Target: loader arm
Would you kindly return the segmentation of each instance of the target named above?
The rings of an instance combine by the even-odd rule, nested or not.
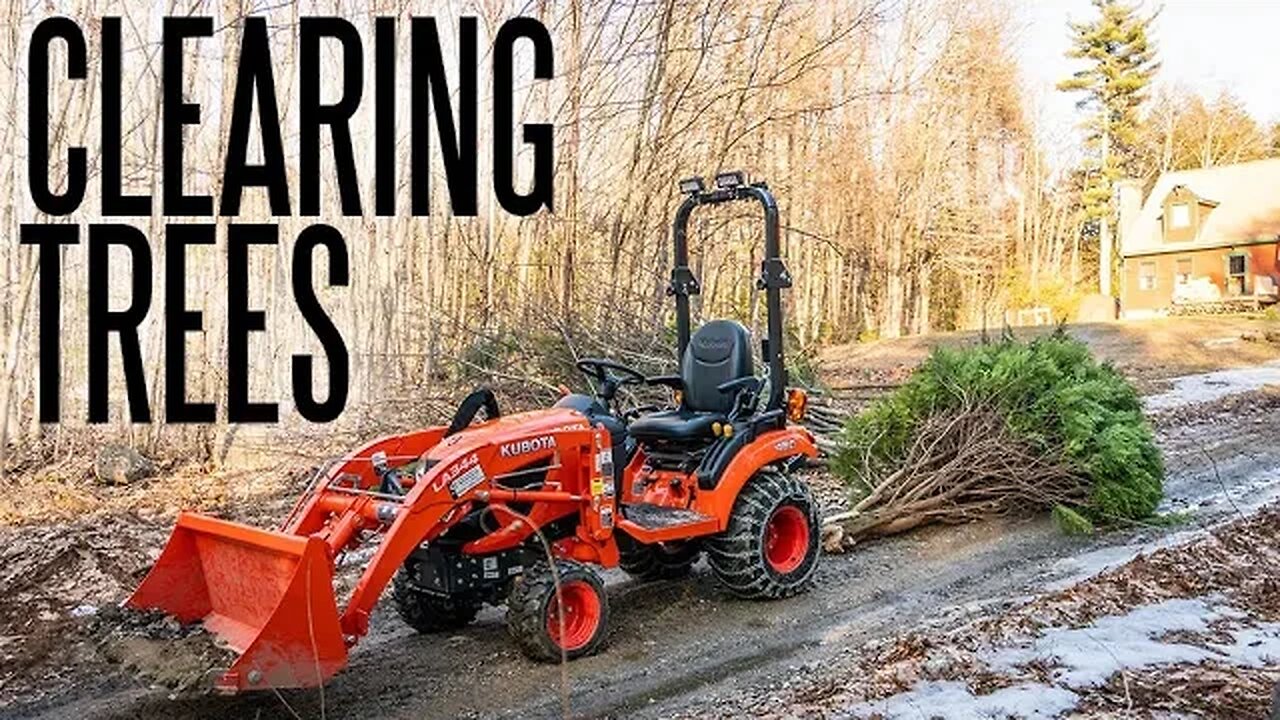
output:
[[[608,434],[571,415],[560,415],[554,432],[555,461],[541,490],[517,490],[501,486],[501,445],[479,430],[451,436],[445,452],[445,428],[437,427],[377,440],[353,452],[316,478],[278,531],[263,530],[194,513],[183,513],[160,558],[126,604],[133,608],[162,610],[185,622],[198,621],[240,655],[214,684],[221,692],[320,685],[345,665],[349,648],[368,632],[370,617],[385,587],[415,548],[436,538],[463,519],[474,503],[537,502],[600,510],[601,496],[589,490],[606,487],[600,476],[600,450],[609,446]],[[332,587],[335,562],[341,555],[378,536],[382,539],[341,612]],[[393,458],[417,458],[430,451],[435,464],[420,463],[403,496],[379,492],[372,460],[377,452]],[[584,541],[612,542],[597,517],[578,529]]]
[[[424,542],[431,542],[465,516],[467,506],[474,502],[508,502],[518,498],[548,503],[579,504],[590,501],[590,495],[558,490],[524,491],[509,490],[493,483],[487,468],[485,453],[496,454],[497,448],[489,446],[480,450],[461,453],[448,463],[441,463],[417,480],[397,508],[369,498],[359,512],[359,518],[390,519],[382,542],[355,588],[341,619],[344,634],[351,637],[364,635],[368,632],[369,618],[383,590],[411,552]],[[582,472],[584,476],[592,473],[599,432],[584,425],[578,429],[563,431],[556,436],[559,455],[557,473],[562,476]],[[549,479],[548,485],[564,487],[563,479]]]

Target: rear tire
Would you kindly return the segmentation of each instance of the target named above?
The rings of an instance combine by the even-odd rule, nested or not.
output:
[[[595,572],[585,565],[569,560],[556,560],[561,592],[558,600],[551,569],[545,561],[528,568],[515,582],[507,602],[507,623],[510,634],[527,657],[540,662],[559,662],[562,658],[573,659],[592,654],[599,650],[606,636],[608,616],[608,601],[603,582]],[[558,609],[562,601],[566,609],[563,620],[563,643]]]
[[[805,591],[812,582],[820,557],[820,518],[818,505],[806,483],[770,469],[763,469],[750,478],[740,491],[725,531],[705,541],[709,565],[723,585],[734,594],[748,599],[774,599],[787,597]]]
[[[478,601],[457,597],[443,597],[420,590],[412,584],[408,570],[403,567],[393,578],[391,598],[396,611],[405,623],[420,633],[434,633],[460,629],[473,622],[482,604]]]
[[[616,532],[615,537],[619,552],[619,567],[630,576],[647,581],[665,579],[674,579],[686,577],[702,553],[698,543],[693,541],[647,544],[640,543],[623,532]]]

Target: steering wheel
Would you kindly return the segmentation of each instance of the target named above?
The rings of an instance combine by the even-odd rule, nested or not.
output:
[[[597,396],[607,404],[611,402],[619,388],[626,385],[642,384],[646,382],[646,376],[634,369],[611,360],[595,358],[585,358],[576,362],[576,368],[599,383]]]

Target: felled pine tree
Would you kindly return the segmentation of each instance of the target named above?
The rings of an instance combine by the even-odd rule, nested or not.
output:
[[[889,534],[931,522],[953,523],[1019,511],[1053,510],[1063,525],[1078,530],[1100,523],[1139,519],[1151,515],[1162,497],[1163,462],[1132,385],[1110,366],[1096,362],[1085,345],[1060,333],[1027,343],[1010,339],[959,350],[937,349],[903,386],[848,421],[831,467],[848,485],[854,501],[853,517],[844,523],[845,535]]]

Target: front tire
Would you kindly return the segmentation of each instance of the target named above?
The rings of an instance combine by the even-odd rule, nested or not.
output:
[[[723,585],[734,594],[748,599],[777,599],[791,596],[807,590],[813,579],[820,557],[820,519],[818,505],[806,483],[766,468],[750,478],[741,490],[732,510],[726,530],[705,542],[709,565]]]
[[[510,634],[527,657],[540,662],[559,662],[562,658],[573,659],[595,653],[601,646],[605,638],[608,618],[608,601],[603,582],[595,572],[583,564],[568,560],[556,560],[556,569],[559,578],[560,592],[558,598],[551,568],[546,562],[540,562],[527,569],[515,582],[507,602],[507,623]],[[563,620],[559,610],[564,607]]]
[[[412,584],[408,569],[402,568],[393,579],[391,596],[394,607],[403,621],[418,632],[426,634],[460,629],[473,622],[482,604],[478,601],[460,597],[444,597],[422,591]]]

